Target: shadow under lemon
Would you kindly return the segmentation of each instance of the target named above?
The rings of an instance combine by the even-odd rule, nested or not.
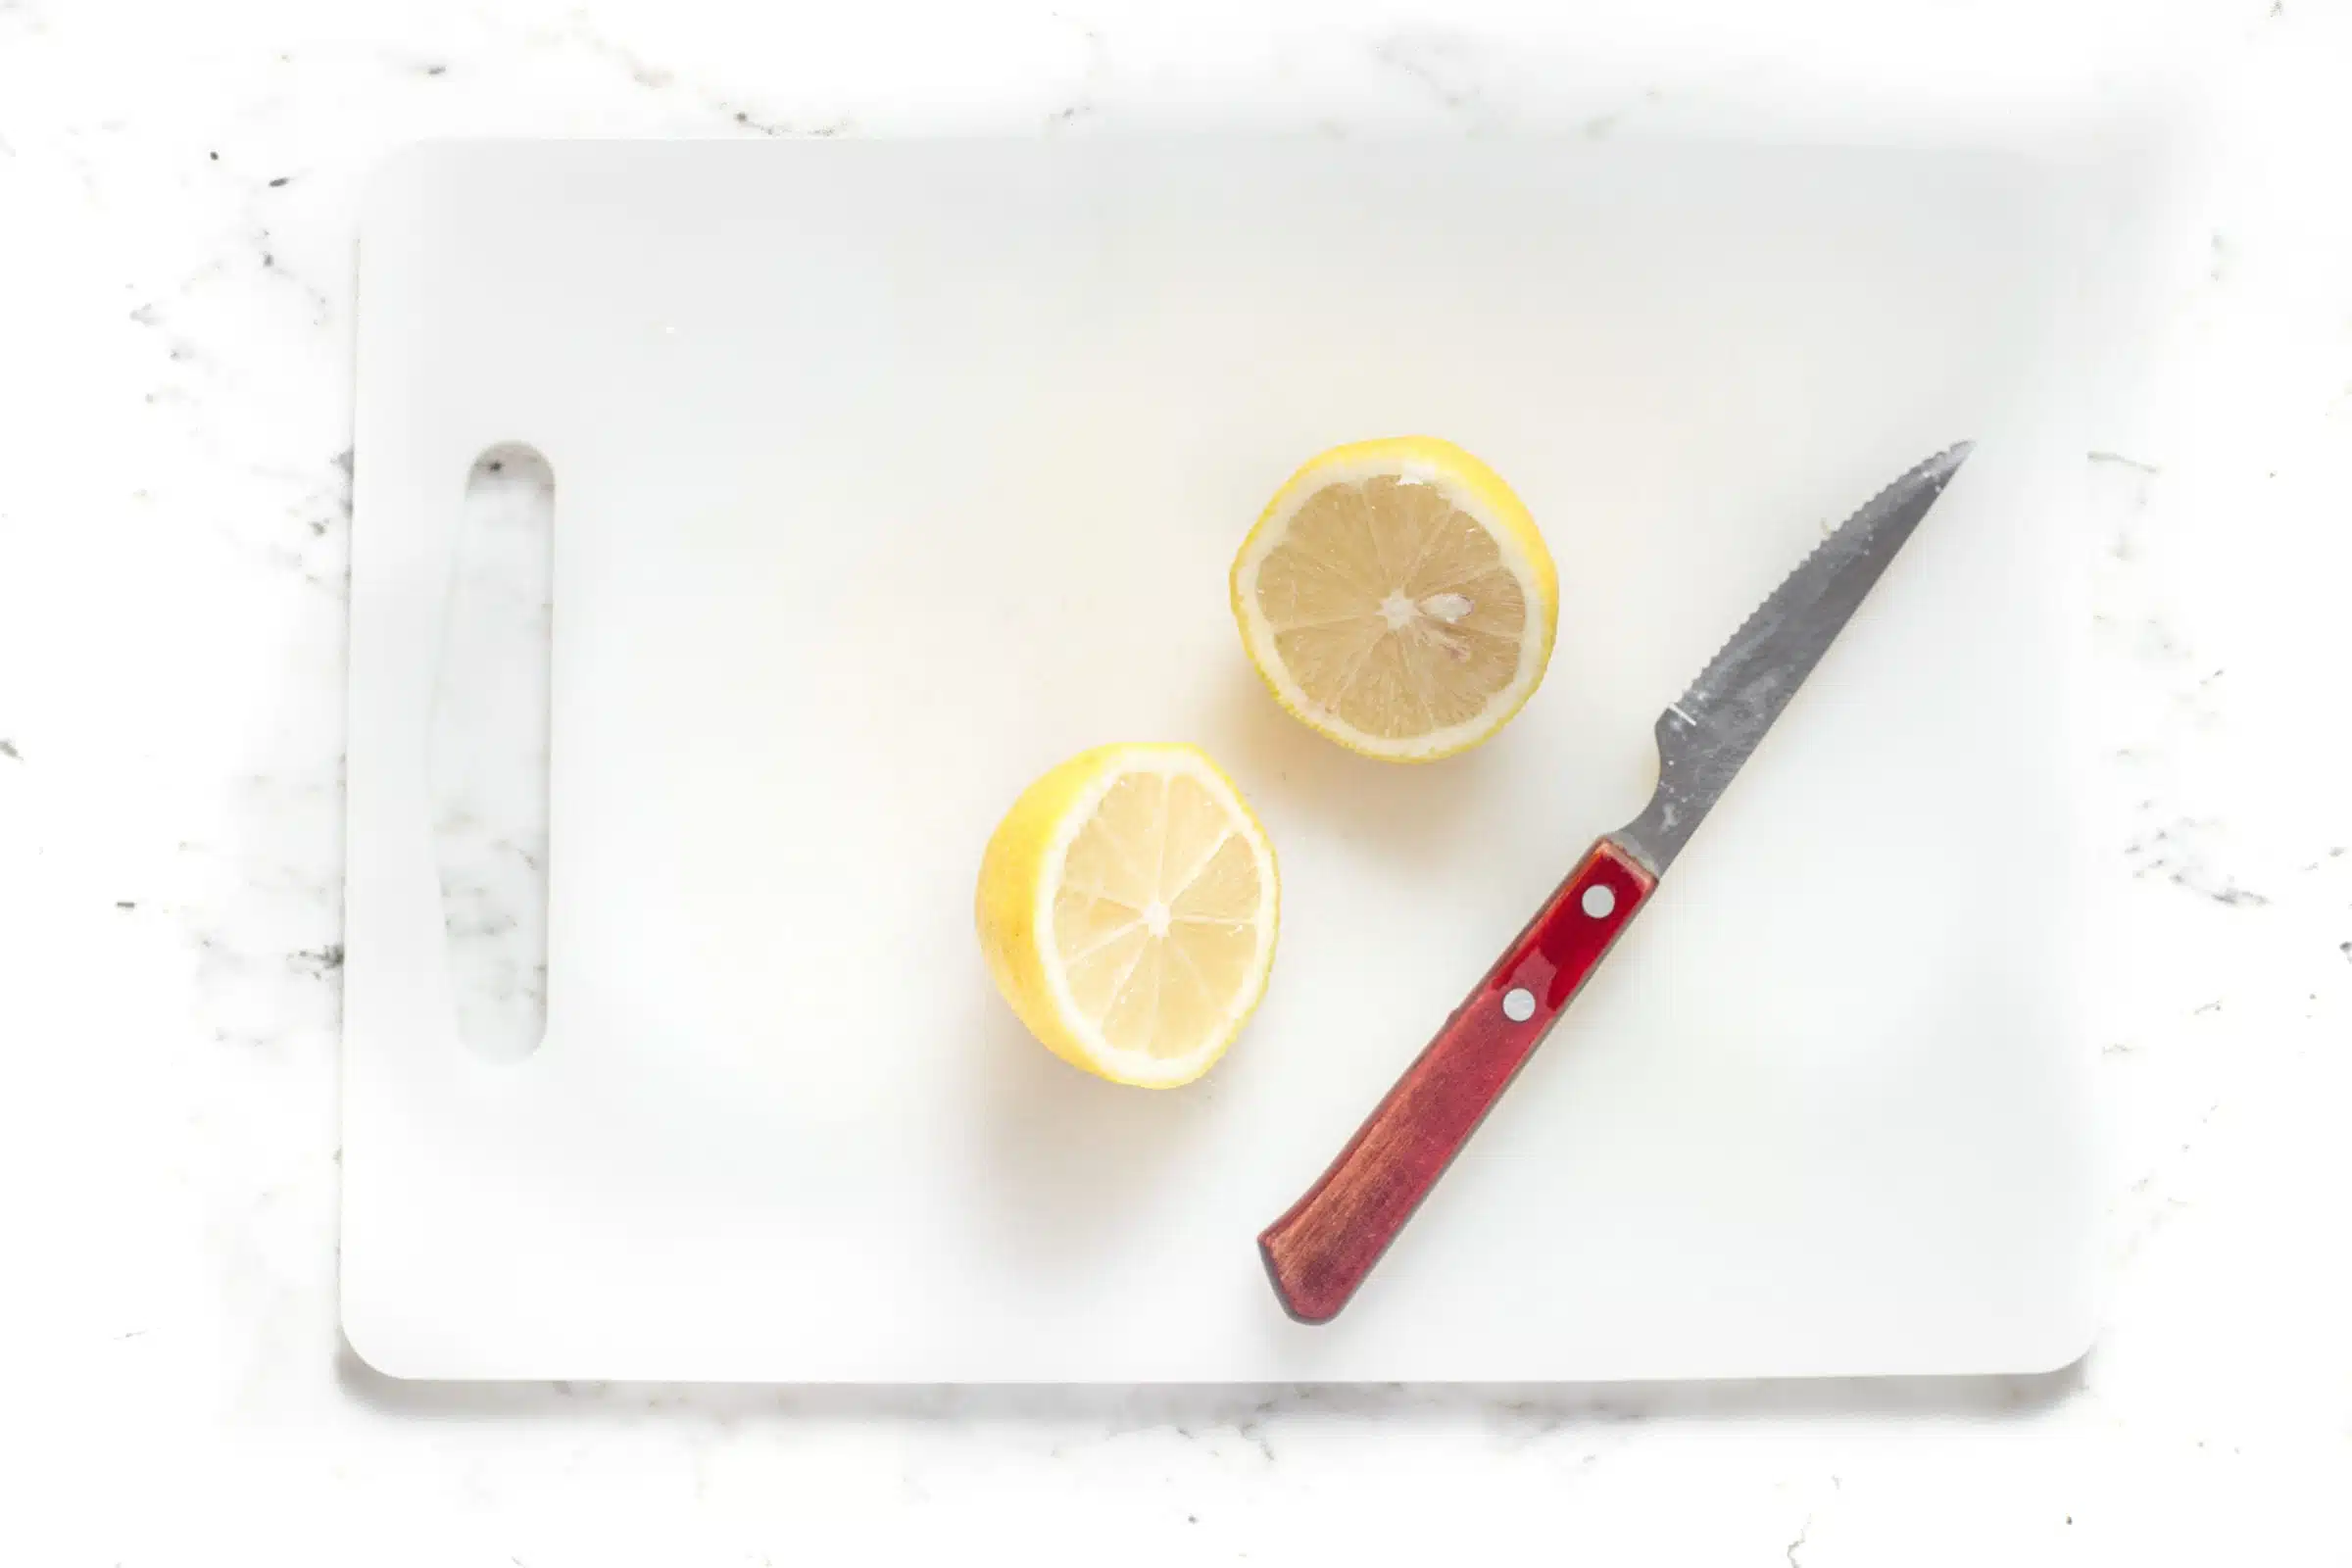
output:
[[[1091,1269],[1108,1247],[1149,1244],[1136,1234],[1180,1176],[1175,1172],[1187,1149],[1200,1143],[1221,1098],[1211,1088],[1223,1061],[1199,1082],[1172,1090],[1144,1089],[1101,1079],[1062,1060],[1035,1039],[983,973],[971,990],[968,1034],[974,1054],[982,1125],[975,1181],[996,1207],[1000,1241],[1021,1267]],[[1233,1050],[1248,1049],[1248,1030]]]
[[[1201,744],[1231,773],[1271,835],[1278,858],[1287,850],[1286,838],[1311,834],[1397,864],[1390,869],[1410,873],[1417,866],[1445,876],[1464,853],[1492,853],[1494,816],[1502,802],[1503,777],[1492,748],[1506,743],[1511,729],[1467,753],[1430,762],[1400,763],[1357,756],[1315,732],[1283,710],[1246,661],[1236,659],[1222,671]]]

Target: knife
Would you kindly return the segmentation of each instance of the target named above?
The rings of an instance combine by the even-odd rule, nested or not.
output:
[[[1638,818],[1595,843],[1386,1096],[1314,1187],[1257,1238],[1263,1260],[1285,1311],[1304,1324],[1326,1323],[1341,1310],[1655,888],[1658,881],[1973,449],[1964,441],[1908,470],[1832,533],[1772,592],[1654,725],[1660,771],[1652,797]]]

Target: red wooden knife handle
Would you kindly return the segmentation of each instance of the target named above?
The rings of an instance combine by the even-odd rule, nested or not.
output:
[[[1597,842],[1396,1083],[1312,1189],[1259,1236],[1260,1250],[1281,1303],[1295,1319],[1325,1323],[1342,1309],[1656,885],[1656,877],[1627,852],[1605,838]]]

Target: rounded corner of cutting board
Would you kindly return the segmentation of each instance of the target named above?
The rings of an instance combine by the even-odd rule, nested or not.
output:
[[[2015,1375],[2045,1378],[2064,1378],[2072,1375],[2097,1350],[2100,1338],[2101,1315],[2094,1304],[2056,1321],[2055,1326],[2042,1340],[2040,1348],[2029,1356]]]
[[[416,1346],[404,1338],[396,1324],[389,1323],[368,1304],[370,1297],[364,1291],[355,1291],[347,1278],[343,1286],[338,1314],[338,1326],[344,1354],[370,1375],[405,1382],[434,1378],[436,1371],[416,1353]]]

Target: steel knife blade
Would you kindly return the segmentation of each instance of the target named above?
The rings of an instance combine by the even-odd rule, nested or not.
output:
[[[1647,806],[1633,821],[1596,842],[1387,1095],[1312,1189],[1258,1237],[1261,1255],[1284,1310],[1302,1323],[1326,1323],[1345,1305],[1637,911],[1973,450],[1965,441],[1928,459],[1889,484],[1825,539],[1770,593],[1655,723],[1660,776]]]

